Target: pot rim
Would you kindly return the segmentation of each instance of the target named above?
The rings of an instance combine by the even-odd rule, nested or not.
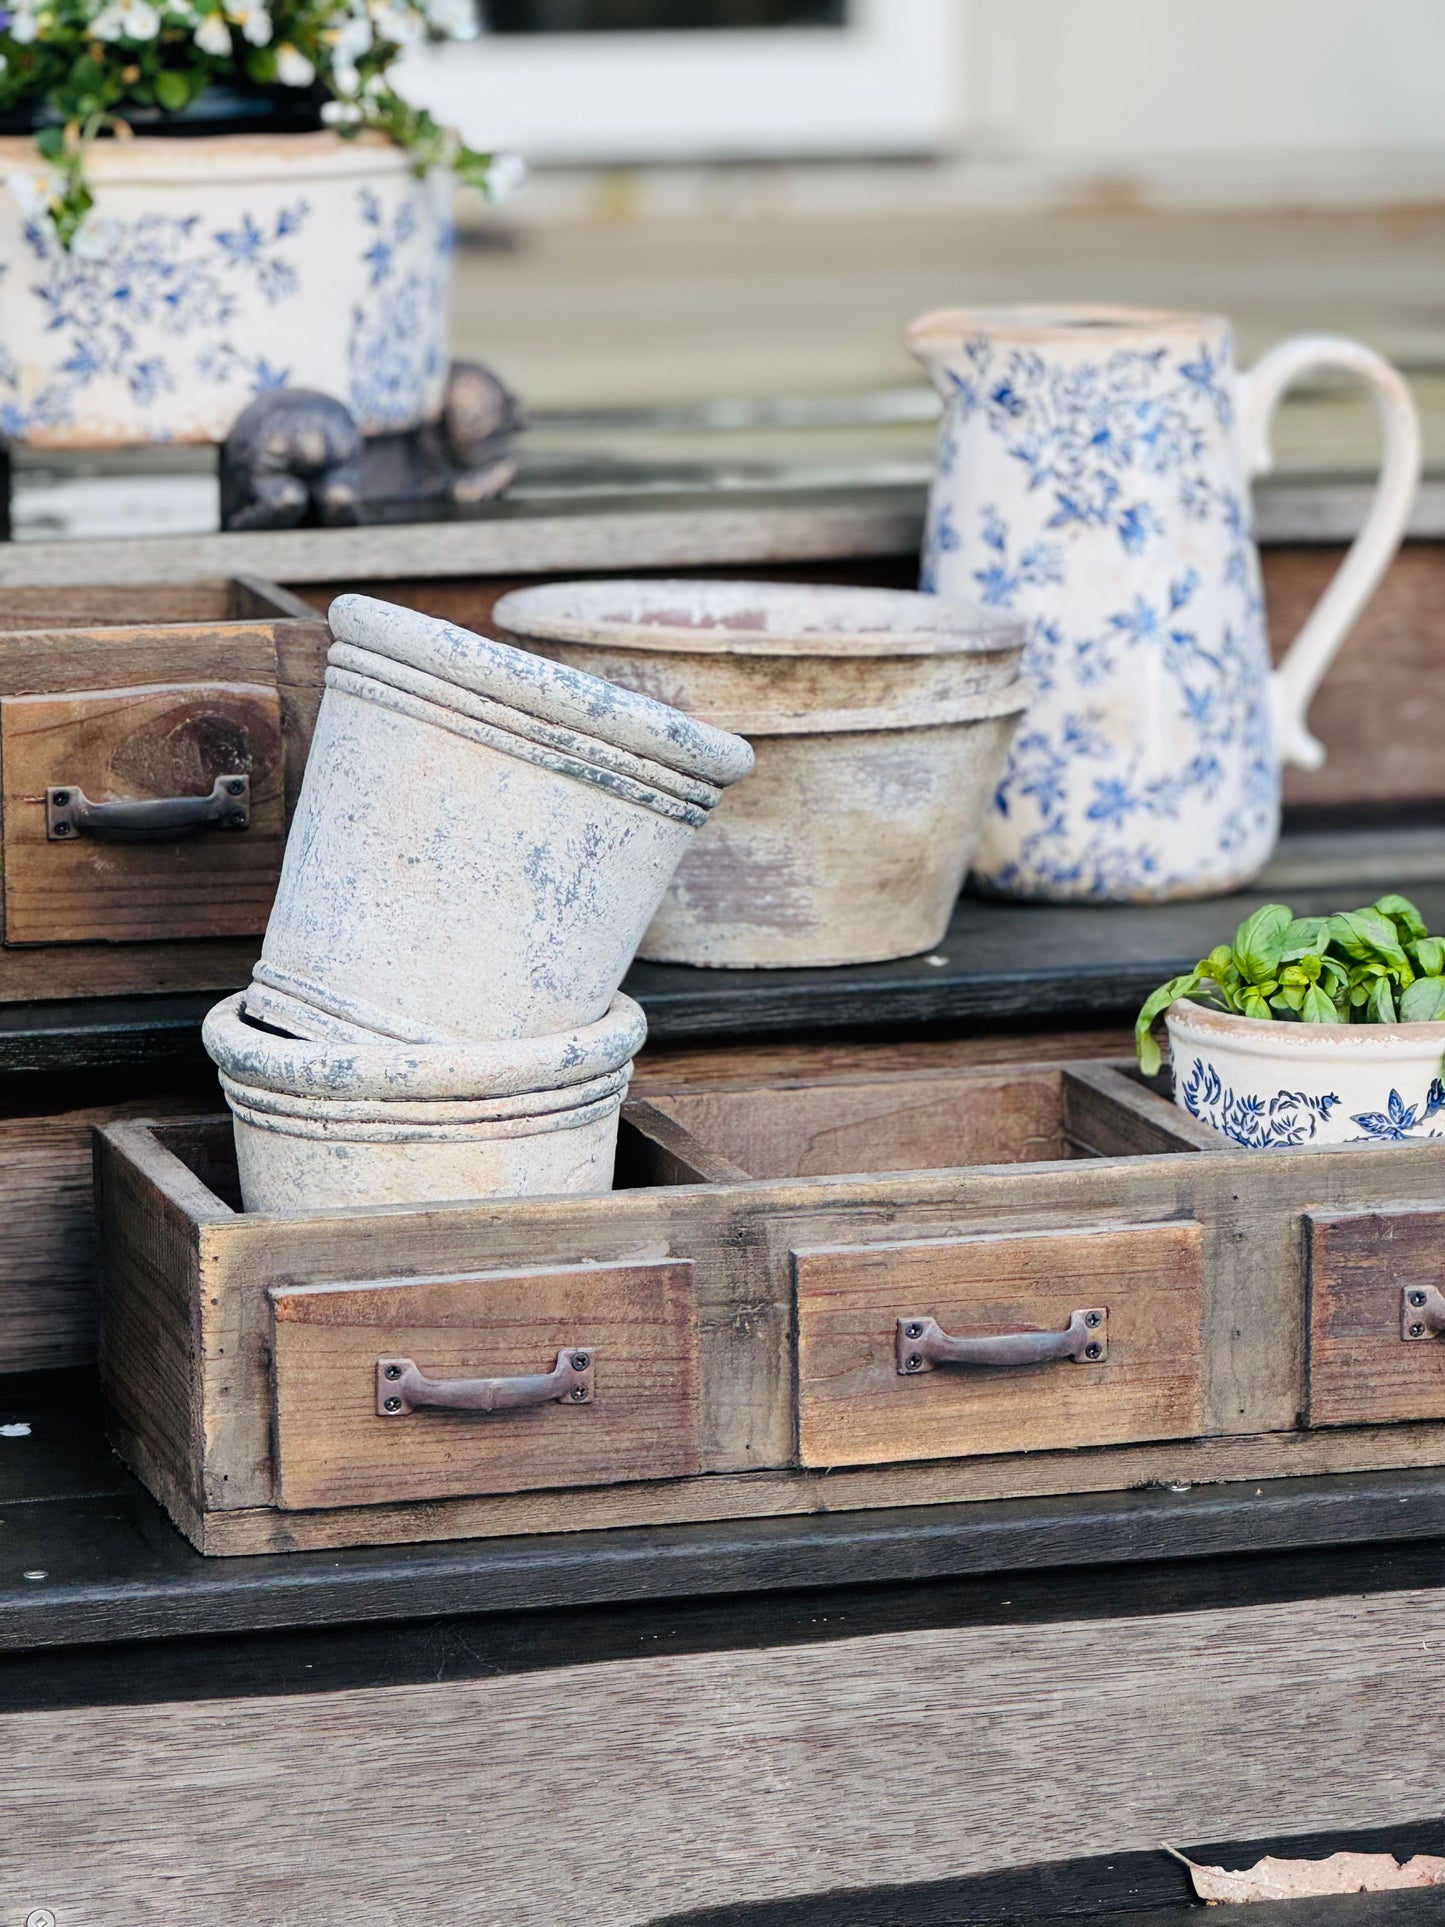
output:
[[[328,1118],[273,1112],[252,1107],[239,1092],[243,1087],[223,1086],[235,1123],[286,1138],[302,1138],[329,1144],[428,1145],[536,1138],[605,1122],[619,1112],[625,1095],[625,1085],[578,1106],[542,1113],[464,1121],[332,1121]]]
[[[509,592],[494,605],[493,620],[516,637],[661,653],[808,659],[866,659],[871,657],[1022,654],[1027,634],[1021,620],[942,597],[917,592],[825,584],[779,584],[759,581],[585,578],[567,582],[542,584]],[[815,602],[836,605],[842,615],[851,607],[860,615],[892,606],[911,620],[899,628],[798,623],[795,627],[740,628],[721,621],[690,623],[566,611],[568,602],[611,599],[658,605],[689,596],[718,604],[737,603],[745,614],[748,602],[763,598],[785,614],[789,606]]]
[[[400,662],[551,723],[579,731],[723,787],[745,776],[752,767],[752,751],[742,739],[691,717],[663,703],[447,622],[369,597],[351,594],[333,600],[328,616],[332,637]]]
[[[892,734],[932,729],[953,729],[1022,714],[1034,700],[1033,688],[1016,677],[1002,687],[975,692],[934,704],[904,704],[884,709],[781,711],[708,711],[708,719],[749,739],[783,740],[824,735]]]
[[[87,179],[95,189],[161,185],[189,189],[226,182],[284,181],[289,184],[301,180],[409,172],[413,166],[408,153],[375,129],[362,129],[354,139],[344,139],[329,128],[291,132],[211,134],[195,139],[139,134],[128,140],[93,142],[86,160]],[[0,181],[14,173],[43,175],[51,171],[29,135],[0,135]]]
[[[440,1099],[356,1098],[331,1094],[273,1089],[249,1080],[237,1080],[222,1070],[217,1074],[228,1103],[274,1118],[294,1120],[345,1135],[351,1125],[422,1126],[430,1130],[454,1126],[476,1126],[537,1120],[537,1129],[548,1128],[544,1121],[560,1113],[584,1109],[606,1099],[625,1094],[632,1072],[631,1062],[581,1083],[523,1093]]]
[[[1203,311],[1158,309],[1118,304],[1063,303],[991,307],[958,307],[928,311],[905,329],[905,346],[913,353],[957,348],[962,339],[988,335],[1014,341],[1117,345],[1125,341],[1146,338],[1152,341],[1163,335],[1197,341],[1201,333],[1227,335],[1232,331],[1227,317]]]
[[[235,1082],[279,1092],[341,1100],[448,1101],[509,1096],[578,1085],[626,1066],[646,1039],[646,1018],[640,1006],[619,991],[605,1016],[593,1024],[542,1036],[511,1040],[412,1044],[377,1035],[375,1043],[344,1043],[334,1038],[303,1039],[282,1035],[245,1020],[243,990],[217,1003],[203,1021],[202,1042],[212,1061]]]
[[[1445,1060],[1445,1023],[1438,1022],[1355,1025],[1267,1021],[1215,1010],[1182,998],[1166,1012],[1165,1021],[1172,1040],[1176,1029],[1182,1037],[1210,1039],[1242,1054],[1264,1058],[1298,1058],[1325,1057],[1335,1060],[1384,1060],[1415,1056]]]

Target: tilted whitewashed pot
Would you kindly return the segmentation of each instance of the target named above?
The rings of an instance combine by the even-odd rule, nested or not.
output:
[[[1441,1080],[1445,1048],[1445,1023],[1335,1025],[1266,1021],[1215,1011],[1185,999],[1166,1013],[1176,1104],[1241,1145],[1254,1148],[1357,1142],[1379,1144],[1445,1136],[1445,1087]]]
[[[946,929],[1026,694],[1016,678],[1024,637],[1018,621],[910,593],[770,584],[623,581],[550,585],[511,593],[495,606],[497,626],[552,658],[669,700],[748,737],[757,758],[752,777],[724,799],[686,854],[640,946],[644,959],[736,968],[818,966],[881,960],[931,949]]]
[[[202,1034],[232,1112],[243,1205],[249,1211],[284,1213],[353,1206],[485,1197],[601,1193],[611,1188],[619,1112],[631,1071],[631,1056],[646,1029],[637,1006],[619,997],[605,1020],[585,1031],[503,1045],[345,1048],[278,1037],[247,1022],[237,995],[209,1012]]]
[[[53,447],[220,441],[256,394],[281,386],[321,390],[343,401],[366,433],[406,429],[439,415],[448,365],[447,322],[452,180],[440,170],[420,181],[405,151],[373,132],[349,141],[323,131],[98,140],[86,160],[95,207],[68,253],[33,204],[44,167],[29,136],[0,138],[0,430],[6,440]]]
[[[640,696],[434,619],[363,597],[346,595],[331,605],[332,645],[324,693],[256,978],[256,984],[380,1036],[414,1042],[539,1037],[593,1023],[606,1012],[684,850],[727,784],[746,774],[753,760],[746,742]]]
[[[1000,893],[1053,900],[1148,900],[1229,892],[1257,874],[1278,838],[1280,763],[1318,768],[1324,751],[1305,726],[1309,703],[1335,651],[1389,564],[1405,526],[1420,468],[1419,422],[1402,377],[1368,348],[1331,337],[1302,337],[1273,348],[1247,375],[1234,369],[1229,325],[1218,317],[1134,310],[1041,308],[1014,311],[960,310],[929,314],[911,327],[907,340],[945,400],[922,566],[923,588],[1025,617],[1030,629],[1023,673],[1035,690],[975,859],[975,872]],[[1282,392],[1303,375],[1334,368],[1355,374],[1373,391],[1385,436],[1382,479],[1361,536],[1277,671],[1271,672],[1248,482],[1270,466],[1269,422]]]

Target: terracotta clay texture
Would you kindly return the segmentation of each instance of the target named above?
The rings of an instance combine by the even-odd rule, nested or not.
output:
[[[1026,696],[1017,678],[1024,631],[1008,618],[901,591],[741,582],[626,581],[548,585],[502,597],[494,616],[503,631],[553,659],[671,702],[748,737],[758,760],[748,784],[726,799],[685,855],[640,948],[644,959],[726,967],[820,966],[881,960],[930,950],[943,936]]]

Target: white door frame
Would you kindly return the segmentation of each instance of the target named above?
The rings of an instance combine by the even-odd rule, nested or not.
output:
[[[848,25],[842,28],[486,36],[473,42],[411,56],[401,74],[402,90],[483,149],[512,149],[541,164],[930,154],[946,144],[955,110],[959,0],[850,0]]]

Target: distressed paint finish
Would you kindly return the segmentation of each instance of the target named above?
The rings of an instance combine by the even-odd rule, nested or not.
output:
[[[663,706],[439,621],[362,597],[342,597],[331,609],[334,648],[257,982],[383,1037],[421,1042],[537,1037],[594,1023],[605,1014],[680,857],[724,785],[747,773],[753,757],[745,742]]]
[[[639,1008],[620,996],[606,1020],[587,1031],[487,1047],[315,1044],[272,1035],[246,1022],[238,995],[209,1013],[203,1034],[233,1116],[240,1189],[245,1210],[279,1215],[356,1206],[536,1195],[590,1195],[610,1190],[620,1112],[644,1023]]]
[[[758,759],[749,784],[725,799],[687,851],[640,947],[647,960],[736,968],[824,966],[885,960],[929,950],[943,937],[1026,697],[1017,675],[1024,630],[1010,618],[902,591],[682,580],[565,583],[515,592],[498,602],[494,618],[505,631],[556,660],[677,704],[747,736]]]

